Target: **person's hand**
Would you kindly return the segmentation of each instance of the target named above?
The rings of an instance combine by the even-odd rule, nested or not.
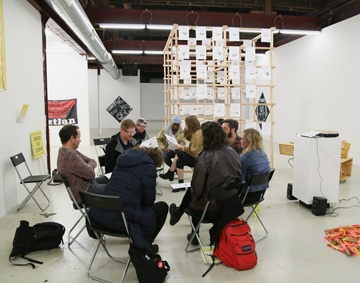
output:
[[[167,148],[166,148],[162,151],[165,152],[169,152],[171,151]]]
[[[175,145],[175,148],[178,150],[183,150],[184,148],[184,146],[180,145]]]

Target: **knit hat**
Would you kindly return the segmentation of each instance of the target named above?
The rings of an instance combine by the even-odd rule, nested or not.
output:
[[[173,123],[181,124],[181,118],[178,116],[174,116],[172,120],[172,124]]]

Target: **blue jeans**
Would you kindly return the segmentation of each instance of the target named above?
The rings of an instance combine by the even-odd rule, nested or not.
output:
[[[176,151],[171,150],[168,152],[163,152],[163,156],[165,164],[169,166],[170,168],[172,164],[172,160],[170,159],[174,158],[176,153],[174,152]]]

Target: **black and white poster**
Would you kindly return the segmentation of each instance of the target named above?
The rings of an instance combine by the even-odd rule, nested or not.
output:
[[[266,121],[268,116],[269,116],[270,111],[268,106],[266,105],[257,105],[255,109],[256,117],[257,115],[257,120],[260,122],[264,122]],[[263,93],[262,93],[258,102],[259,104],[261,103],[265,104],[267,103],[265,97]],[[262,130],[262,123],[260,123],[260,127]]]
[[[133,109],[130,105],[125,102],[119,95],[106,110],[111,115],[120,123]]]

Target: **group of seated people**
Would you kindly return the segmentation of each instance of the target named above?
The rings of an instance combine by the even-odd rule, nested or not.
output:
[[[230,119],[224,120],[221,125],[218,121],[205,122],[201,126],[196,116],[186,116],[184,132],[180,127],[181,119],[176,115],[169,126],[161,130],[157,137],[159,148],[143,148],[138,146],[146,137],[146,123],[145,119],[139,119],[136,124],[130,119],[123,120],[119,133],[113,136],[106,148],[107,172],[112,172],[110,180],[105,177],[95,178],[96,161],[80,153],[77,149],[81,141],[79,128],[75,125],[66,125],[58,132],[63,146],[59,150],[57,165],[59,173],[67,180],[76,199],[79,198],[79,190],[108,195],[120,196],[122,201],[129,226],[129,231],[136,247],[145,249],[150,252],[158,252],[158,246],[153,244],[154,240],[165,223],[168,211],[170,212],[170,224],[175,225],[180,219],[185,209],[190,209],[196,215],[201,215],[209,193],[213,188],[227,186],[239,179],[248,182],[252,174],[270,171],[269,159],[263,149],[262,137],[256,129],[245,129],[240,137],[236,134],[238,127],[237,121]],[[161,166],[164,161],[170,168],[166,173],[159,176],[165,179],[173,180],[176,171],[180,184],[184,179],[184,166],[193,167],[191,186],[186,192],[179,206],[173,203],[169,207],[167,203],[162,201],[156,202],[156,188],[157,168]],[[104,227],[121,231],[125,230],[121,215],[115,212],[92,208],[89,213],[94,222]],[[205,219],[215,223],[222,215],[215,202],[209,205]],[[259,198],[259,194],[268,187],[268,183],[257,187],[252,187],[246,198],[245,203]],[[165,134],[176,138],[178,144],[173,151],[167,149],[168,143]],[[198,244],[195,236],[192,244]],[[112,158],[107,159],[109,154],[113,154]],[[111,169],[110,162],[114,162]],[[138,139],[133,138],[136,134]]]

